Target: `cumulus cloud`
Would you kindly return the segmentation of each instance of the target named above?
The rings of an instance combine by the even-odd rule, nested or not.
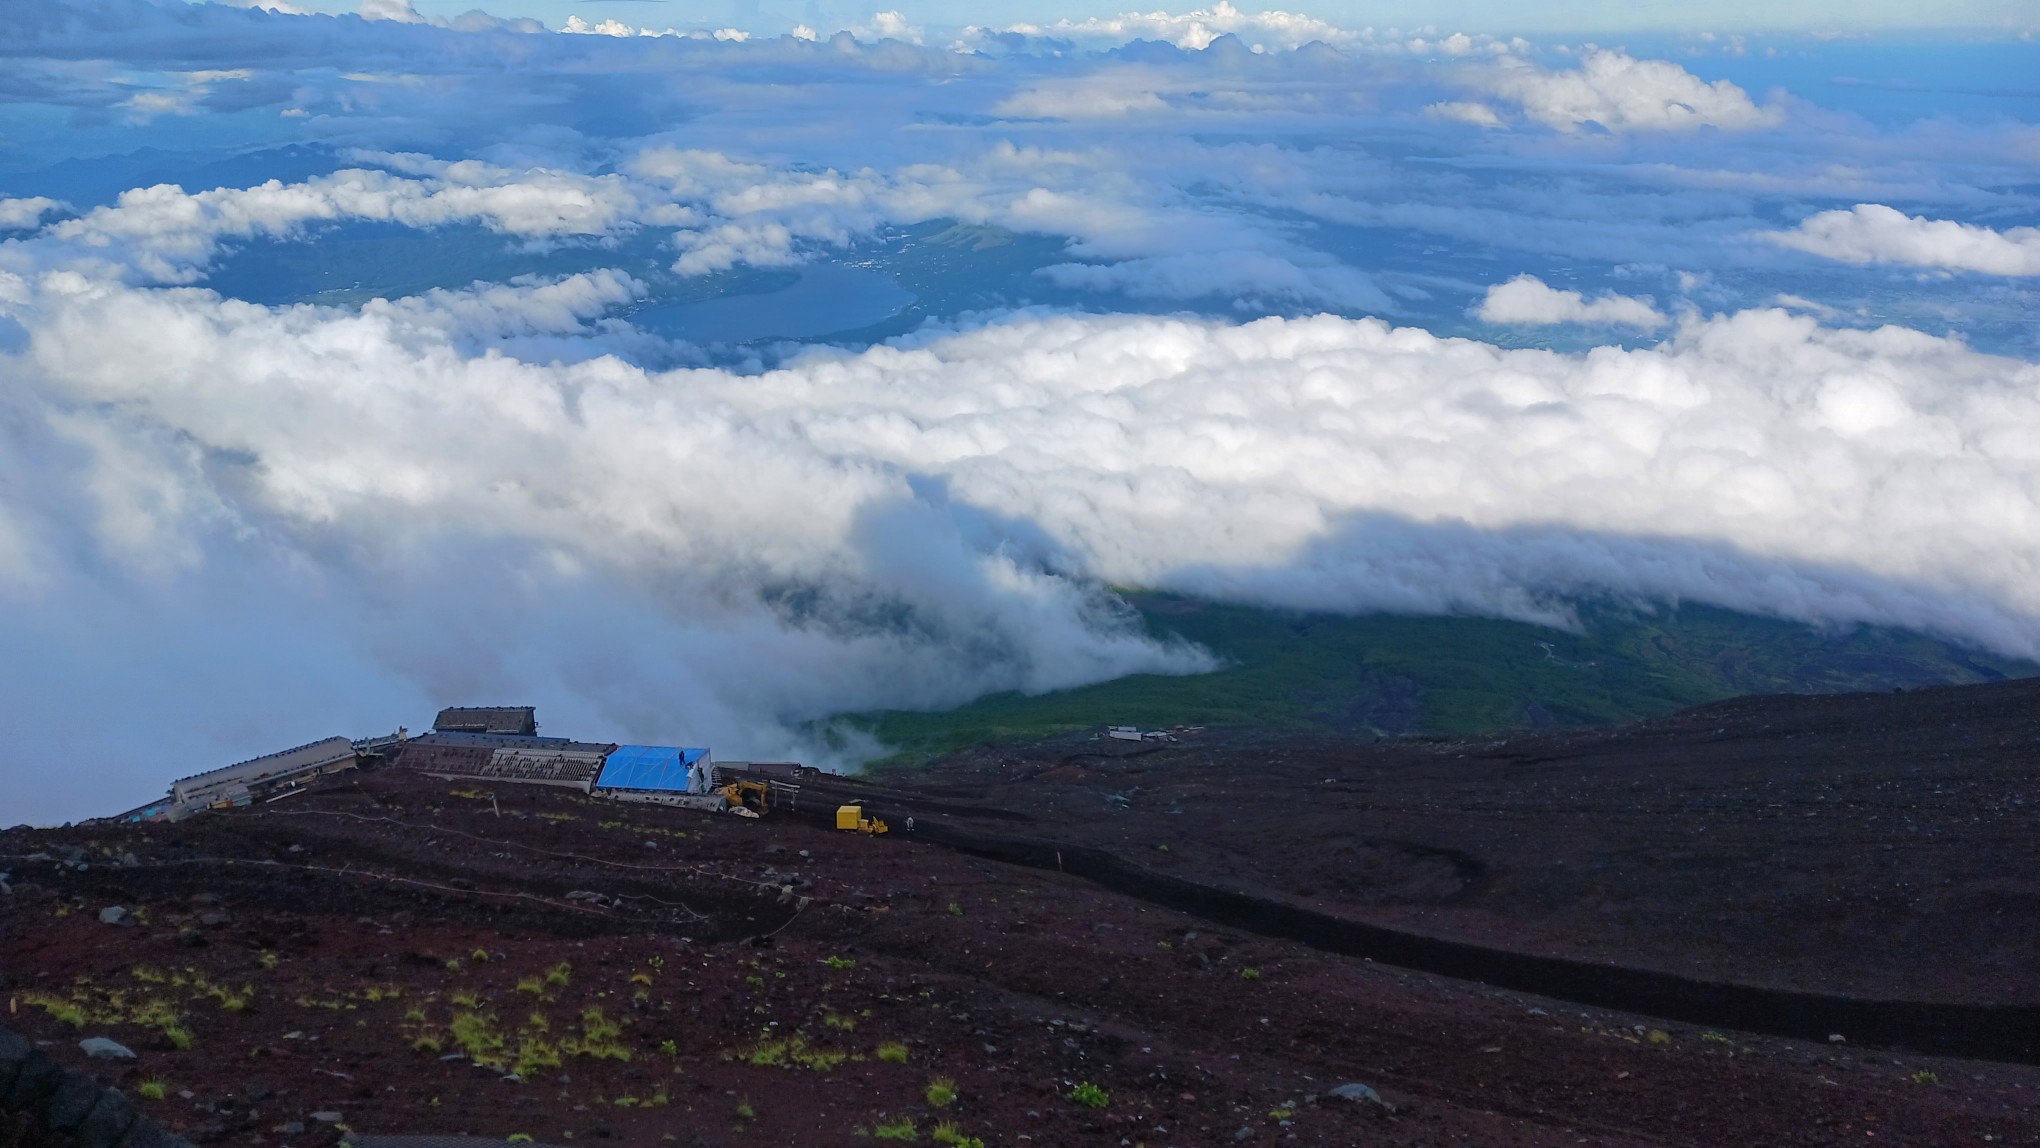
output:
[[[1579,291],[1553,289],[1535,276],[1525,274],[1489,288],[1474,314],[1486,322],[1502,324],[1545,325],[1568,323],[1605,326],[1625,326],[1652,331],[1665,325],[1669,320],[1646,299],[1609,292],[1588,301]]]
[[[996,37],[1019,37],[1054,42],[1121,44],[1137,40],[1158,41],[1187,52],[1203,52],[1226,41],[1255,52],[1274,50],[1291,51],[1311,45],[1334,47],[1343,51],[1453,57],[1527,50],[1530,44],[1518,38],[1505,41],[1489,35],[1454,32],[1441,36],[1431,29],[1414,36],[1367,26],[1356,28],[1342,26],[1311,15],[1277,9],[1248,12],[1225,0],[1213,6],[1174,13],[1162,10],[1123,13],[1107,17],[1062,18],[1050,23],[1021,22],[995,27],[967,27],[960,42],[967,46],[980,45]]]
[[[425,18],[416,11],[411,0],[360,0],[359,11],[362,18],[368,21],[386,20],[401,23],[426,23]]]
[[[44,216],[61,209],[62,205],[56,200],[46,197],[25,197],[21,198],[0,198],[0,230],[14,230],[31,229],[38,226]]]
[[[1707,127],[1725,130],[1746,130],[1779,124],[1784,114],[1776,105],[1757,105],[1743,89],[1726,79],[1707,83],[1670,60],[1640,60],[1619,51],[1593,49],[1582,54],[1578,69],[1551,70],[1509,54],[1469,75],[1471,85],[1519,104],[1526,118],[1566,133],[1594,123],[1611,132],[1657,131],[1681,132]]]
[[[53,277],[8,311],[34,335],[19,369],[89,461],[79,475],[100,543],[127,563],[218,561],[212,523],[325,555],[343,577],[352,562],[432,563],[447,538],[501,550],[525,576],[576,594],[610,583],[688,616],[750,628],[773,616],[808,640],[867,650],[814,669],[781,667],[808,713],[875,700],[836,681],[844,659],[926,658],[898,698],[929,705],[1001,684],[1039,690],[1134,669],[1195,666],[1110,625],[1088,587],[1103,582],[1178,587],[1322,608],[1460,609],[1550,619],[1560,592],[1607,588],[1838,622],[1873,618],[1953,633],[2009,653],[2040,654],[2040,501],[2040,407],[2037,368],[1906,330],[1838,331],[1774,310],[1692,322],[1656,349],[1524,352],[1338,317],[1229,323],[1136,317],[1026,316],[856,352],[818,350],[758,376],[705,368],[653,373],[610,357],[549,364],[462,347],[477,327],[569,328],[633,290],[626,279],[522,287],[345,312],[249,306],[190,289],[146,289]],[[747,711],[741,697],[718,692],[713,706],[763,727],[798,715]],[[856,620],[878,605],[909,622],[899,633]],[[961,678],[953,651],[1002,652]]]
[[[2005,276],[2040,276],[2040,227],[2018,227],[2000,231],[1976,225],[1909,215],[1887,205],[1866,203],[1844,210],[1830,210],[1811,215],[1792,230],[1759,233],[1767,241],[1839,261],[1857,264],[1880,263],[1966,271]]]
[[[1163,11],[1077,19],[1064,18],[1049,24],[1017,23],[1000,30],[1028,36],[1121,41],[1139,38],[1165,41],[1185,50],[1202,51],[1223,35],[1233,35],[1274,46],[1294,48],[1314,40],[1333,45],[1371,42],[1373,31],[1353,31],[1304,14],[1278,10],[1245,13],[1226,0],[1215,6],[1174,14]],[[979,31],[971,28],[965,39]]]

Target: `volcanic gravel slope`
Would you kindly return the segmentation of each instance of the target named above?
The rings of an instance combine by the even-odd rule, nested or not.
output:
[[[1619,729],[1530,732],[1482,742],[1392,741],[1370,745],[1277,741],[1211,732],[1159,747],[1097,739],[959,754],[939,772],[952,790],[968,784],[979,801],[1030,814],[1029,835],[1107,848],[1154,871],[1396,928],[1519,951],[1656,969],[1707,980],[1883,999],[2040,1005],[2040,680],[1876,694],[1747,697]]]
[[[2040,1068],[1761,1037],[1582,1007],[1330,954],[1171,912],[1054,872],[979,859],[898,833],[876,838],[837,832],[808,819],[825,800],[757,821],[604,803],[565,791],[501,786],[485,791],[381,769],[287,801],[155,828],[94,826],[1,834],[0,979],[9,1025],[135,1096],[160,1083],[144,1110],[202,1143],[326,1146],[361,1133],[523,1134],[543,1143],[827,1145],[934,1139],[939,1124],[989,1145],[1693,1145],[2040,1143]],[[1748,746],[1716,759],[1744,770],[1710,786],[1683,759],[1732,726],[1835,741],[1841,759],[1905,736],[1855,731],[1848,699],[1737,702],[1612,735],[1543,737],[1487,747],[1183,745],[1133,759],[1092,759],[1092,744],[953,761],[910,792],[924,829],[940,823],[1107,842],[1199,873],[1501,940],[1566,932],[1574,910],[1539,905],[1510,858],[1540,855],[1533,835],[1663,838],[1768,825],[1748,799],[1687,816],[1679,795],[1740,791],[1768,772]],[[1566,803],[1617,790],[1607,779],[1483,788],[1477,762],[1499,777],[1558,753],[1672,771],[1643,815],[1624,822],[1612,798],[1574,817]],[[1357,841],[1409,841],[1368,869],[1384,893],[1286,887],[1343,818]],[[1943,767],[1920,786],[1953,788],[1982,811],[1990,772]],[[1631,954],[1665,958],[1677,914],[1636,926]],[[1168,813],[1161,776],[1129,783],[1114,770],[1156,769],[1173,753],[1182,815]],[[139,1052],[133,1062],[85,1061],[76,1040],[106,1034]],[[1954,833],[1957,817],[1903,804],[1921,833]],[[1973,725],[2015,700],[1986,692],[1955,720]],[[1882,701],[1924,709],[1893,722],[1932,722],[1939,692]],[[1458,816],[1489,827],[1460,842],[1427,836]],[[1395,772],[1426,769],[1448,778],[1417,795]],[[2011,732],[1948,731],[1978,753]],[[1377,1089],[1383,1104],[1334,1097],[1349,1081]],[[1362,816],[1376,805],[1408,832],[1372,829]],[[1525,843],[1493,847],[1504,814]],[[1622,869],[1647,887],[1667,866]],[[1100,1089],[1101,1108],[1071,1098],[1084,1083]],[[110,905],[128,909],[133,925],[101,923]],[[1253,833],[1273,860],[1246,862]],[[1175,829],[1150,842],[1143,817]]]

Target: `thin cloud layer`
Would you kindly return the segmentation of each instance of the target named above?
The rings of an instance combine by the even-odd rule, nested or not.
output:
[[[2002,231],[1958,221],[1911,216],[1884,204],[1858,204],[1849,209],[1820,212],[1808,217],[1792,230],[1761,233],[1763,238],[1779,245],[1853,264],[1881,263],[1964,271],[2003,276],[2040,276],[2040,227],[2016,227]]]

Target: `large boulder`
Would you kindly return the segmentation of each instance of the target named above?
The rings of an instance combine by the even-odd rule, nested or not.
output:
[[[71,1069],[63,1072],[59,1083],[45,1110],[45,1124],[56,1132],[69,1132],[79,1128],[100,1098],[100,1087],[93,1078],[79,1070]]]
[[[8,1087],[16,1073],[34,1049],[33,1044],[24,1037],[7,1029],[0,1028],[0,1096],[4,1096]]]
[[[31,1050],[10,1083],[4,1098],[0,1098],[0,1106],[12,1111],[29,1109],[42,1102],[56,1089],[64,1073],[59,1065],[40,1050]]]
[[[80,1126],[78,1132],[79,1148],[117,1148],[137,1122],[139,1115],[124,1094],[116,1090],[106,1089],[101,1092],[97,1103]]]

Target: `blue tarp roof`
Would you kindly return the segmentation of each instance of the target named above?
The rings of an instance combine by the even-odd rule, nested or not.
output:
[[[708,754],[708,749],[653,746],[621,745],[609,754],[595,787],[604,788],[689,792],[689,768]]]

